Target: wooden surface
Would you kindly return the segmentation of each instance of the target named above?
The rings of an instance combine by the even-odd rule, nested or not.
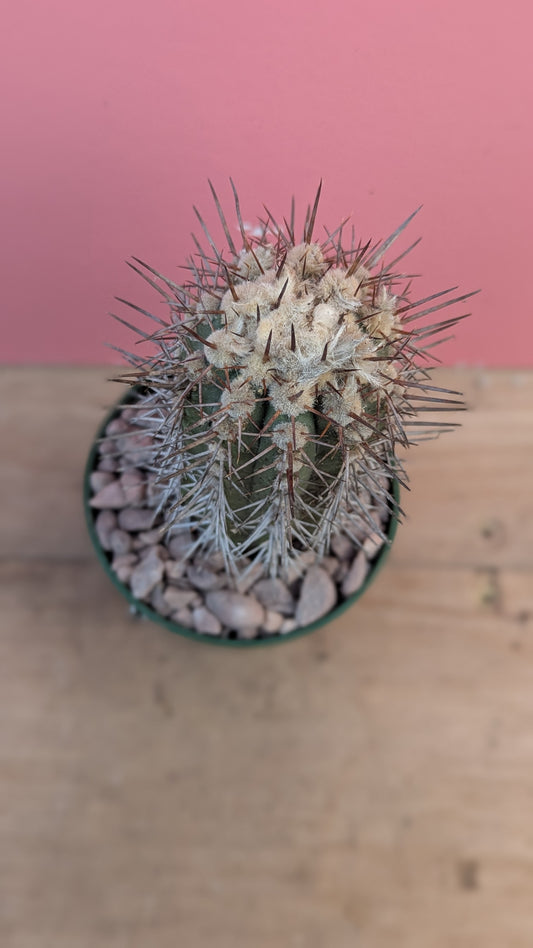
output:
[[[362,601],[328,628],[291,644],[245,652],[196,645],[132,616],[91,552],[81,516],[81,478],[85,455],[104,408],[117,396],[118,386],[104,383],[105,369],[3,369],[0,379],[2,529],[0,533],[1,710],[0,945],[4,948],[446,948],[532,948],[533,937],[533,373],[445,371],[440,381],[465,390],[471,408],[460,431],[410,452],[412,494],[403,498],[410,521],[400,529],[389,563]]]

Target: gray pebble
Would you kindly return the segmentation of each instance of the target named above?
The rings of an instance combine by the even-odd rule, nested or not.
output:
[[[97,466],[97,471],[108,472],[115,472],[118,468],[118,462],[113,458],[109,456],[105,456],[100,459]]]
[[[90,501],[90,505],[96,509],[120,509],[125,507],[128,503],[121,485],[118,480],[114,480],[102,488],[94,495]]]
[[[309,550],[300,554],[297,559],[291,561],[287,571],[286,582],[290,585],[302,576],[306,570],[316,562],[316,552]]]
[[[372,533],[363,543],[363,550],[369,560],[373,559],[384,544],[384,540],[376,533]]]
[[[179,589],[170,585],[164,590],[163,598],[172,611],[178,610],[196,603],[199,598],[195,589]]]
[[[334,607],[337,601],[337,591],[334,583],[326,571],[318,566],[312,566],[304,577],[296,612],[296,620],[299,626],[305,626],[323,617]]]
[[[215,551],[204,556],[199,556],[195,558],[194,563],[198,566],[204,567],[215,572],[220,572],[225,570],[225,563],[223,554],[219,551]]]
[[[164,597],[164,588],[162,584],[158,584],[151,593],[150,604],[154,610],[164,617],[169,617],[173,610]]]
[[[284,622],[284,617],[278,612],[270,610],[267,610],[264,622],[262,627],[265,632],[272,634],[279,632]]]
[[[148,546],[158,545],[161,538],[160,528],[156,527],[151,530],[139,532],[135,538],[133,544],[135,549],[141,549]]]
[[[258,634],[258,628],[254,626],[255,627],[248,627],[242,628],[238,630],[238,638],[243,639],[255,639]]]
[[[178,560],[180,559],[188,553],[192,544],[192,536],[188,528],[184,528],[178,532],[174,533],[166,538],[165,542],[168,550],[172,557]]]
[[[172,613],[172,619],[179,624],[187,628],[193,628],[194,624],[193,611],[189,608],[185,607]]]
[[[278,578],[267,578],[259,580],[255,585],[253,590],[254,594],[264,607],[268,610],[274,610],[286,616],[290,616],[294,615],[296,606],[295,602],[289,590],[284,582]]]
[[[90,485],[93,492],[96,493],[100,491],[104,487],[113,482],[114,478],[113,473],[100,470],[96,470],[91,473],[90,478]]]
[[[157,475],[149,472],[146,482],[146,502],[149,507],[157,507],[164,495],[164,488],[157,484]]]
[[[215,590],[207,593],[206,598],[206,605],[209,610],[214,613],[221,622],[229,628],[239,630],[256,629],[263,624],[265,616],[265,610],[254,596],[246,595],[228,590]]]
[[[326,556],[321,559],[320,564],[322,568],[326,570],[326,571],[332,578],[336,578],[339,568],[341,561],[334,556]]]
[[[338,533],[331,537],[331,550],[335,556],[341,559],[348,559],[353,556],[354,548],[353,542],[343,533]]]
[[[105,438],[100,441],[99,446],[99,452],[101,456],[114,455],[118,453],[116,444],[114,439],[110,438]]]
[[[119,524],[122,529],[130,531],[144,531],[148,530],[153,526],[154,514],[152,510],[145,508],[138,508],[128,507],[120,511],[119,516]]]
[[[123,555],[129,553],[131,550],[132,543],[131,536],[128,532],[120,529],[114,529],[110,538],[110,547],[112,551],[118,555]]]
[[[151,436],[143,432],[136,432],[132,434],[124,434],[117,439],[119,448],[127,462],[134,466],[141,466],[150,462],[152,458],[154,448]]]
[[[164,565],[157,549],[152,548],[135,568],[132,574],[130,582],[133,595],[137,598],[144,599],[149,595],[157,584],[162,580],[164,571]]]
[[[184,577],[186,569],[186,564],[182,561],[177,561],[173,559],[168,559],[165,564],[165,572],[168,580],[171,585],[173,581],[181,580]]]
[[[203,606],[201,606],[194,609],[192,614],[193,616],[194,627],[197,632],[205,634],[218,635],[222,632],[222,625],[218,618],[209,610]]]
[[[145,488],[142,473],[135,469],[129,469],[120,474],[120,481],[124,494],[127,499],[128,505],[135,506],[140,505],[143,501],[145,493]]]
[[[292,618],[286,618],[283,622],[280,628],[280,634],[287,634],[293,631],[298,628],[298,624],[296,620]]]
[[[209,569],[191,564],[186,569],[186,574],[189,581],[194,587],[203,591],[213,590],[222,587],[227,581],[225,576],[216,573]]]
[[[244,594],[264,575],[264,566],[260,563],[255,563],[244,570],[236,579],[234,584],[236,589],[239,593]]]
[[[369,564],[364,552],[361,550],[356,556],[347,573],[343,579],[341,589],[342,595],[346,597],[351,595],[357,591],[362,585],[369,571]]]
[[[110,510],[101,510],[95,519],[95,529],[100,543],[104,550],[111,550],[111,535],[117,526],[117,518],[115,513]]]
[[[112,568],[121,582],[125,583],[129,582],[132,573],[137,563],[137,558],[135,554],[126,554],[124,555],[116,555],[112,562]]]
[[[111,420],[106,427],[106,434],[111,436],[121,434],[129,430],[129,427],[123,413],[122,416],[119,416]]]

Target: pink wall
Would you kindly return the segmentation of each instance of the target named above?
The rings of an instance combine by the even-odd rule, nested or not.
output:
[[[6,228],[3,253],[1,359],[18,362],[105,361],[115,358],[102,344],[131,342],[106,315],[115,293],[146,301],[145,289],[121,261],[134,252],[173,277],[192,248],[193,200],[213,219],[206,177],[211,177],[224,199],[229,200],[228,175],[237,179],[247,219],[261,213],[263,201],[283,215],[294,192],[301,205],[309,200],[323,176],[322,222],[332,227],[349,212],[362,235],[382,237],[420,203],[425,205],[408,236],[425,238],[412,257],[412,270],[423,273],[421,294],[459,283],[462,289],[484,288],[473,302],[474,317],[458,328],[458,339],[443,352],[448,362],[532,365],[533,321],[529,299],[533,158],[531,41],[533,9],[527,0],[510,0],[505,5],[479,0],[407,0],[304,2],[300,0],[189,0],[142,0],[16,0],[4,9],[2,58],[3,218]]]

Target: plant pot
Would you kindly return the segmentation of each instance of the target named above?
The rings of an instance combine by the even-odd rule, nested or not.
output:
[[[283,634],[266,634],[252,639],[206,634],[197,632],[161,615],[146,603],[135,597],[127,585],[119,579],[112,567],[110,555],[102,547],[95,528],[95,518],[98,512],[90,506],[91,494],[90,475],[96,469],[98,454],[98,442],[103,438],[108,424],[120,414],[119,406],[135,401],[139,390],[130,389],[126,394],[111,410],[101,423],[89,453],[84,473],[83,494],[85,517],[89,534],[99,560],[114,585],[129,603],[132,611],[146,617],[174,633],[196,641],[222,646],[246,648],[290,641],[312,632],[341,615],[359,599],[373,581],[386,560],[397,529],[398,520],[397,509],[392,511],[386,528],[388,543],[384,544],[371,563],[367,576],[359,589],[339,603],[326,615],[308,625]],[[399,503],[399,483],[394,479],[391,490],[397,508]]]

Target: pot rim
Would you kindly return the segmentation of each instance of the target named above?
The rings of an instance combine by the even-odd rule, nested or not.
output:
[[[96,460],[99,440],[104,436],[106,427],[117,414],[117,405],[126,404],[134,399],[141,389],[137,386],[130,389],[112,407],[104,417],[98,428],[87,458],[83,479],[83,500],[85,519],[89,535],[98,559],[112,582],[134,610],[173,633],[197,642],[236,648],[245,648],[278,644],[297,639],[318,629],[339,617],[359,599],[375,579],[388,557],[398,526],[398,512],[400,493],[398,479],[393,479],[391,492],[395,502],[395,509],[391,512],[387,530],[388,542],[384,544],[371,564],[366,577],[360,588],[336,606],[324,616],[314,622],[284,634],[276,633],[253,639],[243,639],[218,636],[202,633],[180,625],[171,619],[164,617],[147,604],[135,597],[128,586],[119,579],[111,566],[111,559],[101,545],[95,529],[95,517],[97,512],[89,505],[92,494],[90,483],[90,475],[96,468]]]

